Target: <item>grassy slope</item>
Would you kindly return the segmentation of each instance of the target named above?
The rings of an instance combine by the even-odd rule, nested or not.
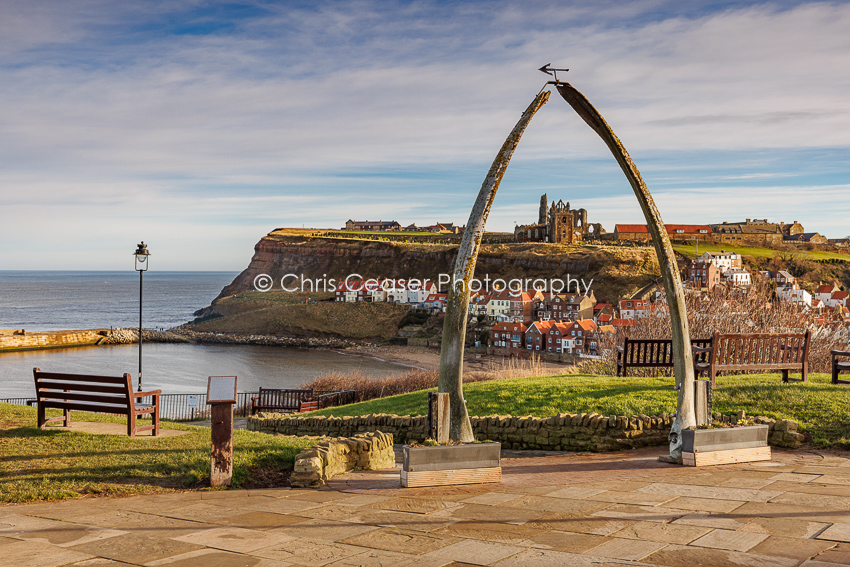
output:
[[[0,404],[0,502],[21,502],[78,497],[83,494],[124,495],[196,488],[208,486],[210,463],[210,429],[168,422],[166,428],[191,431],[188,435],[156,439],[132,439],[126,436],[98,435],[51,430],[43,431],[37,428],[35,408]],[[316,440],[272,436],[248,431],[234,431],[234,487],[261,486],[284,476],[292,467],[295,455]],[[72,421],[93,421],[126,423],[123,417],[72,412]],[[58,410],[48,410],[48,415],[59,415]]]
[[[561,412],[570,413],[595,412],[605,415],[657,414],[674,411],[676,400],[671,377],[646,378],[581,375],[566,375],[515,379],[469,384],[463,388],[470,415],[528,415],[547,417]],[[850,446],[850,389],[829,384],[829,376],[824,374],[811,375],[808,383],[782,384],[779,374],[718,377],[718,387],[714,391],[714,411],[734,413],[743,409],[747,414],[798,420],[801,430],[811,433],[814,444]],[[393,413],[401,415],[425,415],[427,400],[421,391],[337,408],[331,408],[314,413],[320,415],[363,415],[373,413]]]
[[[264,293],[257,292],[224,298],[215,304],[214,311],[224,317],[201,322],[192,326],[195,331],[224,332],[244,334],[281,334],[315,336],[341,336],[359,339],[379,337],[387,340],[396,334],[400,322],[408,312],[407,306],[384,303],[350,303],[321,301],[333,295],[325,292],[313,293],[291,293],[277,291]],[[307,297],[319,301],[312,304],[305,304]]]
[[[674,250],[688,257],[693,258],[706,252],[716,253],[722,250],[756,258],[770,258],[780,252],[770,248],[750,246],[743,246],[726,243],[707,243],[699,242],[698,253],[693,244],[673,243]],[[850,261],[850,255],[824,251],[810,251],[802,250],[794,251],[794,254],[799,254],[804,258],[813,260],[836,259]]]

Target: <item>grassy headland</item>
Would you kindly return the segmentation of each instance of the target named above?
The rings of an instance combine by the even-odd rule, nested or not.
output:
[[[313,293],[299,292],[270,291],[265,293],[255,292],[222,298],[212,307],[211,314],[191,325],[193,331],[242,334],[281,335],[300,337],[342,337],[354,339],[377,339],[388,340],[396,334],[400,324],[409,310],[407,306],[384,303],[353,303],[324,301],[333,295],[326,292]]]

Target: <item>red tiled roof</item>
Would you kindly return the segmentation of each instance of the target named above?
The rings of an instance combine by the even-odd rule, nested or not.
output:
[[[586,331],[591,331],[596,329],[597,327],[596,323],[589,319],[577,320],[573,323]]]
[[[711,233],[711,229],[709,225],[696,225],[674,224],[665,224],[665,227],[668,233],[675,233],[679,230],[682,230],[686,233],[700,233],[700,231],[707,231],[707,233]],[[649,233],[647,225],[639,224],[617,224],[615,227],[615,232],[620,233]]]
[[[516,332],[520,332],[524,333],[527,328],[523,323],[517,322],[500,322],[495,325],[492,329],[494,331],[507,331],[514,332],[513,327],[518,327]]]

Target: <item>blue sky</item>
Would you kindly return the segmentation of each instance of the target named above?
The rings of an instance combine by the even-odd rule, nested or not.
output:
[[[258,238],[279,226],[339,227],[349,218],[424,223],[451,221],[462,225],[493,158],[518,117],[548,78],[536,69],[547,63],[572,69],[562,76],[584,93],[612,125],[638,165],[667,223],[706,223],[756,218],[800,223],[831,238],[850,235],[850,3],[769,2],[415,2],[369,1],[337,2],[75,1],[57,2],[0,0],[0,269],[132,269],[131,253],[140,239],[150,244],[153,270],[237,270],[247,266]],[[506,230],[535,219],[541,192],[588,210],[588,219],[612,231],[615,223],[643,222],[635,197],[604,145],[558,96],[553,96],[530,125],[504,178],[487,229]]]

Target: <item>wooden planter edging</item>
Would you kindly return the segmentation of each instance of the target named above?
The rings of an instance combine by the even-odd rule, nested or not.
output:
[[[401,473],[402,486],[409,487],[436,486],[501,482],[500,443],[482,443],[478,444],[413,447],[403,446],[403,465]]]
[[[740,427],[709,429],[687,430],[682,431],[683,438],[682,459],[682,464],[689,466],[701,466],[771,460],[771,450],[767,443],[769,428],[766,424]]]

